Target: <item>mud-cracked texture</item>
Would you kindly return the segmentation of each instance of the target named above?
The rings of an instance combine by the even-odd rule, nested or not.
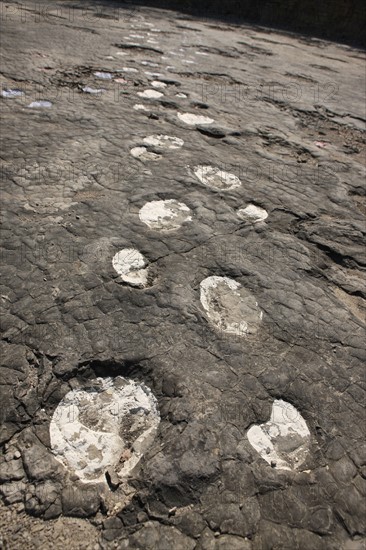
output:
[[[365,258],[363,245],[365,214],[364,53],[349,47],[253,27],[221,24],[143,7],[117,8],[105,3],[37,2],[3,2],[2,121],[2,277],[1,466],[1,548],[120,548],[198,550],[332,549],[361,550],[365,544],[366,449],[364,443],[364,398]],[[70,390],[91,388],[95,377],[128,377],[149,387],[157,399],[161,420],[156,437],[124,488],[108,473],[106,487],[82,483],[57,460],[51,450],[49,428],[56,407]],[[267,423],[276,398],[292,404],[307,423],[311,443],[306,463],[301,469],[283,470],[265,461],[249,443],[248,428]],[[217,330],[200,302],[200,282],[211,276],[231,278],[255,298],[264,317],[254,333],[232,334]],[[172,230],[157,230],[145,224],[138,213],[147,202],[173,200],[188,206],[190,215]],[[148,285],[142,288],[124,283],[111,261],[122,248],[140,251],[149,271]],[[202,184],[193,172],[196,166],[216,167],[237,177],[242,184],[219,190]],[[250,204],[268,212],[266,220],[252,224],[236,214]],[[185,141],[179,148],[145,144],[144,137],[166,135]],[[185,124],[183,113],[211,118],[212,123]]]

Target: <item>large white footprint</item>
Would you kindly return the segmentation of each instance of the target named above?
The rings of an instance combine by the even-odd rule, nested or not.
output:
[[[179,138],[174,136],[164,135],[152,135],[148,136],[143,139],[143,143],[148,146],[152,146],[159,147],[167,149],[177,149],[181,148],[184,144],[183,140]]]
[[[247,433],[248,440],[252,446],[261,456],[261,457],[273,467],[289,470],[299,468],[305,460],[309,452],[310,438],[310,432],[303,418],[293,405],[282,400],[275,400],[273,404],[270,420],[266,424],[252,426]]]
[[[183,223],[192,220],[191,211],[186,205],[173,199],[168,200],[152,201],[145,204],[140,210],[139,214],[140,220],[150,228],[156,230],[176,230],[180,228]]]
[[[162,156],[150,151],[145,147],[135,147],[130,150],[130,153],[133,157],[138,159],[142,161],[156,161],[160,159],[161,157]]]
[[[162,156],[152,151],[149,151],[148,148],[157,147],[161,149],[170,150],[179,149],[184,145],[184,141],[178,137],[160,134],[161,135],[151,135],[143,138],[142,142],[145,146],[140,146],[134,147],[130,150],[130,154],[134,157],[139,159],[143,161],[155,160],[159,160]]]
[[[55,456],[68,470],[77,475],[84,482],[106,482],[105,474],[107,469],[114,468],[121,479],[127,477],[139,461],[153,440],[160,420],[155,397],[145,385],[120,377],[114,378],[97,378],[95,387],[92,391],[76,390],[71,391],[64,397],[55,410],[50,425],[50,433],[51,449]]]
[[[142,254],[138,250],[131,248],[121,249],[113,258],[112,263],[113,267],[120,276],[122,281],[134,286],[143,287],[147,286],[148,282],[148,268],[146,268],[146,262]]]
[[[241,182],[239,178],[233,174],[222,170],[220,168],[211,166],[197,166],[193,169],[195,175],[202,184],[213,189],[222,191],[231,190],[237,188],[241,186]]]
[[[227,277],[211,276],[200,282],[200,300],[209,320],[213,323],[215,327],[226,333],[234,334],[243,336],[256,332],[263,315],[254,296],[237,282]]]
[[[252,223],[258,223],[263,221],[268,218],[268,213],[264,208],[258,207],[253,204],[249,204],[248,206],[244,208],[237,211],[237,215],[242,219],[248,221]]]
[[[148,99],[157,99],[161,98],[164,94],[156,90],[148,89],[142,92],[137,92],[137,95],[140,97]]]
[[[178,119],[182,121],[184,123],[191,126],[211,124],[215,121],[209,117],[208,117],[201,115],[197,115],[189,113],[182,113],[178,112],[177,115]]]

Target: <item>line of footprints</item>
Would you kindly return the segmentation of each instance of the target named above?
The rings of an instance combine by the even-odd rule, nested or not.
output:
[[[160,420],[156,398],[146,385],[119,377],[113,378],[97,378],[93,389],[86,391],[79,389],[69,392],[59,403],[53,415],[50,425],[51,449],[56,458],[70,471],[75,474],[85,483],[106,483],[106,470],[111,478],[116,474],[120,481],[128,477],[152,442],[157,430]],[[252,426],[247,433],[249,442],[265,461],[273,467],[290,470],[300,468],[305,464],[310,448],[310,433],[305,421],[293,405],[282,400],[274,400],[270,419],[267,423]],[[200,301],[210,323],[222,332],[244,336],[257,331],[263,315],[254,296],[236,281],[227,277],[209,276],[200,283]],[[157,232],[176,231],[185,223],[192,222],[192,212],[187,205],[174,199],[147,202],[139,211],[139,219],[152,230]],[[119,251],[112,259],[112,265],[122,282],[136,288],[146,288],[152,283],[148,263],[141,253],[134,248],[126,248]],[[177,137],[165,135],[149,135],[130,150],[130,154],[141,162],[160,161],[164,150],[179,150],[185,142]],[[213,166],[198,165],[189,170],[203,186],[218,191],[228,191],[241,187],[241,181],[237,176]],[[267,210],[249,203],[245,208],[237,209],[238,218],[253,223],[264,222],[268,216]],[[177,112],[178,121],[191,127],[212,124],[214,120],[206,116]],[[159,89],[166,87],[165,83],[154,80],[151,88],[137,94],[140,98],[154,100],[164,95]],[[24,91],[7,89],[1,91],[2,98],[16,98],[24,95]],[[28,108],[52,108],[51,101],[33,101]],[[107,91],[86,86],[81,90],[85,93],[98,94]],[[112,73],[96,72],[95,77],[104,80],[113,79]],[[143,104],[136,104],[133,109],[149,111]],[[135,69],[124,67],[121,72],[139,72]],[[146,72],[150,77],[159,78],[160,74]],[[181,92],[177,97],[186,98]],[[126,82],[120,78],[116,82]]]
[[[289,470],[299,468],[305,461],[309,453],[310,441],[310,433],[305,421],[293,405],[282,400],[274,400],[271,417],[267,423],[252,426],[247,433],[248,439],[253,448],[273,467]],[[236,281],[227,277],[211,276],[204,279],[200,284],[200,301],[208,319],[214,327],[226,333],[245,336],[256,332],[262,319],[263,315],[254,296]],[[139,219],[152,230],[162,232],[179,230],[183,223],[192,222],[192,213],[187,205],[174,199],[147,202],[139,211]],[[116,253],[112,260],[112,265],[123,283],[139,288],[145,288],[151,284],[148,263],[142,254],[134,248],[125,248]],[[130,152],[133,157],[143,161],[156,161],[162,156],[154,151],[177,150],[184,146],[184,141],[177,137],[165,135],[151,135],[142,139],[138,146],[132,148]],[[221,191],[231,190],[241,186],[241,181],[237,176],[212,166],[194,166],[193,172],[198,181],[206,187]],[[254,223],[262,222],[268,218],[268,212],[252,203],[237,211],[238,218]],[[195,118],[187,113],[181,120],[190,125],[194,124],[211,123],[212,119]]]
[[[50,425],[51,450],[57,459],[84,483],[106,483],[106,470],[110,478],[116,475],[120,481],[128,478],[154,439],[160,420],[156,398],[147,386],[121,377],[96,380],[93,391],[73,390],[61,400],[54,413]],[[282,400],[274,400],[271,417],[267,423],[252,426],[247,433],[249,442],[265,461],[273,467],[289,470],[299,468],[306,462],[310,446],[310,433],[304,419],[292,405]],[[257,331],[263,315],[254,296],[236,281],[227,277],[209,276],[200,283],[200,301],[209,321],[218,329],[226,333],[244,336]],[[184,223],[192,222],[192,213],[187,205],[174,199],[147,202],[139,211],[139,219],[152,230],[159,232],[178,230]],[[121,281],[134,287],[145,288],[151,284],[148,263],[141,253],[133,248],[126,248],[119,251],[112,259],[112,264]],[[140,144],[130,150],[131,155],[142,162],[159,160],[163,150],[179,150],[185,142],[177,137],[165,135],[151,135],[144,138]],[[198,165],[193,168],[193,174],[202,185],[218,191],[229,191],[242,186],[238,177],[217,167]],[[268,212],[252,203],[237,211],[238,218],[254,223],[264,222],[268,216]],[[212,118],[186,113],[177,113],[178,120],[190,126],[214,123]],[[138,94],[142,98],[155,99],[163,94],[155,90],[147,90]],[[19,90],[4,90],[2,97],[17,97],[24,94]],[[47,101],[31,102],[29,107],[48,108],[53,105]],[[96,93],[100,91],[85,87],[85,93]],[[101,78],[110,78],[102,73],[95,75]],[[137,111],[144,105],[135,105]]]
[[[242,335],[255,333],[263,315],[255,298],[237,282],[227,277],[210,276],[200,283],[201,303],[209,319],[216,327],[224,332]],[[185,204],[174,199],[147,202],[139,211],[139,219],[153,231],[172,231],[177,230],[184,224],[192,221],[192,214],[190,208]],[[112,262],[114,268],[124,283],[141,288],[147,287],[149,283],[149,269],[146,260],[140,252],[133,248],[125,248],[115,255]],[[151,135],[142,139],[141,144],[132,148],[130,152],[132,156],[143,161],[156,160],[161,156],[150,149],[167,150],[178,150],[184,145],[184,141],[177,137],[165,135]],[[235,175],[212,166],[200,166],[193,167],[193,173],[200,183],[207,187],[215,190],[224,191],[232,190],[241,186],[241,180]],[[250,203],[246,208],[239,209],[237,213],[238,217],[253,223],[263,222],[268,216],[266,210]],[[198,122],[190,117],[186,124],[203,123],[200,116]],[[212,119],[207,118],[206,123],[212,123]]]

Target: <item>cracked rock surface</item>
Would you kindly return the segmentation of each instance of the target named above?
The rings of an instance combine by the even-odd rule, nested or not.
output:
[[[254,27],[197,19],[167,11],[99,2],[35,2],[4,3],[1,111],[3,119],[2,178],[1,376],[0,547],[11,549],[117,548],[175,550],[363,550],[365,541],[366,456],[364,411],[365,261],[365,222],[364,53],[350,47]],[[85,445],[70,431],[76,419],[70,395],[78,406],[79,433],[93,431],[93,446],[81,467],[88,469],[112,450],[119,460],[107,459],[94,482],[54,453],[52,422],[63,417],[69,447],[83,454]],[[121,407],[105,410],[109,397],[95,387],[113,387],[118,381],[147,390],[127,412]],[[150,396],[160,422],[149,423],[149,408],[140,404]],[[139,438],[147,426],[155,428],[144,445]],[[87,401],[98,398],[90,417]],[[262,443],[253,446],[253,429]],[[203,281],[215,281],[202,292]],[[139,460],[126,469],[135,453]]]

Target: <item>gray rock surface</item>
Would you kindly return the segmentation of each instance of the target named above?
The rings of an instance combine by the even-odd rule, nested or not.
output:
[[[1,543],[4,548],[125,548],[171,550],[360,549],[365,540],[364,514],[366,462],[364,415],[365,258],[363,244],[365,224],[364,54],[349,47],[253,27],[223,24],[141,7],[134,9],[107,3],[29,2],[4,4],[2,90],[21,90],[23,94],[1,94],[4,135],[2,155],[2,244],[0,421]],[[156,436],[126,483],[119,483],[111,469],[104,484],[83,484],[52,455],[49,426],[59,402],[72,390],[92,391],[96,377],[129,377],[150,387],[157,400],[161,419]],[[306,462],[294,470],[282,470],[268,463],[251,445],[246,434],[251,426],[268,424],[275,399],[292,404],[305,421],[310,433]],[[200,300],[200,282],[211,276],[232,278],[257,302],[263,317],[255,332],[234,334],[218,330],[208,319]],[[140,221],[139,212],[147,202],[172,200],[186,204],[192,219],[171,230],[157,230]],[[111,259],[122,249],[137,249],[149,268],[149,286],[141,288],[122,283]],[[193,172],[196,166],[214,166],[239,178],[241,186],[216,189],[201,184]],[[169,135],[185,141],[179,149],[149,143],[145,159],[129,153],[155,135]],[[269,216],[258,224],[236,215],[250,204],[265,210]],[[156,80],[167,84],[157,99],[138,96]],[[204,116],[215,121],[211,124],[187,125],[177,113]],[[51,101],[51,107],[27,108],[34,101]],[[84,88],[103,89],[103,93],[86,93]],[[111,78],[97,78],[94,73],[109,73]]]

